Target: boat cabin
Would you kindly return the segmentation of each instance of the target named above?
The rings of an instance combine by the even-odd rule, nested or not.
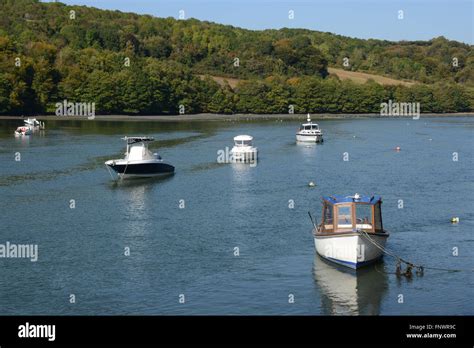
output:
[[[319,126],[318,124],[310,123],[306,123],[301,125],[299,130],[301,131],[304,130],[319,130]]]
[[[127,160],[135,160],[152,159],[156,157],[151,152],[148,148],[148,143],[154,141],[154,137],[125,137],[121,138],[127,142],[127,147],[125,155]]]
[[[323,197],[323,206],[322,221],[320,225],[320,233],[343,232],[351,232],[355,230],[361,230],[366,232],[379,233],[384,232],[382,221],[381,207],[382,201],[380,196],[363,196],[356,194],[353,196],[331,196]]]
[[[252,146],[252,143],[253,137],[248,135],[241,135],[234,137],[234,140],[235,146],[240,147],[248,146]]]

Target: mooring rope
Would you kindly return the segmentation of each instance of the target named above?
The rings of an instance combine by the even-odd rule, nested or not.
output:
[[[105,165],[108,171],[110,176],[111,176],[112,180],[116,181],[114,180],[116,180],[111,172],[111,171],[108,165]]]
[[[378,243],[372,238],[371,238],[367,232],[360,230],[356,230],[359,234],[367,238],[370,242],[384,253],[396,259],[397,261],[397,268],[395,273],[387,272],[386,273],[399,275],[403,275],[411,278],[411,269],[415,267],[417,275],[422,275],[425,269],[435,270],[449,272],[460,272],[464,271],[473,273],[474,269],[451,269],[435,267],[432,267],[417,265],[409,261],[405,260]],[[407,265],[406,271],[402,273],[401,266],[401,262]]]
[[[128,167],[129,162],[127,158],[126,166],[122,175],[120,178],[121,178],[122,181],[124,177],[127,169]]]

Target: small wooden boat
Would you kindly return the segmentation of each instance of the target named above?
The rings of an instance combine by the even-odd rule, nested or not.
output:
[[[322,257],[330,261],[355,269],[378,260],[383,256],[383,251],[389,234],[383,229],[381,208],[382,200],[380,196],[362,196],[356,194],[352,196],[333,196],[323,197],[323,211],[321,224],[317,225],[313,223],[314,227],[313,232],[316,251]]]

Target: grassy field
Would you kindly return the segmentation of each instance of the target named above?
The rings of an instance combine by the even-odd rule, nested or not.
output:
[[[355,72],[337,68],[328,68],[329,74],[338,76],[342,80],[349,79],[356,83],[362,84],[371,79],[378,83],[382,85],[397,85],[412,86],[417,82],[399,80],[379,75],[372,74],[360,72]],[[220,85],[224,86],[227,82],[233,90],[238,84],[242,80],[235,78],[231,78],[218,76],[214,76],[210,75],[211,78]],[[204,79],[205,75],[200,75],[199,76]]]
[[[406,81],[393,79],[394,78],[389,78],[384,76],[371,74],[367,73],[348,71],[343,69],[333,68],[328,68],[328,71],[330,74],[338,76],[342,80],[349,79],[356,83],[364,83],[368,80],[371,79],[378,83],[382,85],[398,85],[400,84],[406,86],[410,86],[415,84],[415,82]]]
[[[211,78],[221,86],[224,86],[227,82],[232,89],[233,89],[237,86],[240,81],[243,81],[240,79],[224,77],[209,75]],[[206,75],[200,75],[198,76],[202,79],[204,79]]]

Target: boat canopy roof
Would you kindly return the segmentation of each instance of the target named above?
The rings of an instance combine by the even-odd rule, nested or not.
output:
[[[382,197],[380,196],[367,196],[356,194],[352,196],[337,195],[329,196],[324,196],[323,199],[324,201],[329,203],[332,205],[343,203],[361,203],[374,205],[381,201]]]
[[[128,137],[126,136],[123,138],[122,139],[128,142],[126,143],[130,145],[132,144],[142,142],[149,142],[154,141],[154,138],[152,137],[140,136],[132,137]]]
[[[248,135],[239,135],[235,137],[234,136],[234,141],[252,141],[253,139],[253,137]]]
[[[302,126],[315,126],[319,127],[317,123],[310,122],[308,123],[303,123]]]

